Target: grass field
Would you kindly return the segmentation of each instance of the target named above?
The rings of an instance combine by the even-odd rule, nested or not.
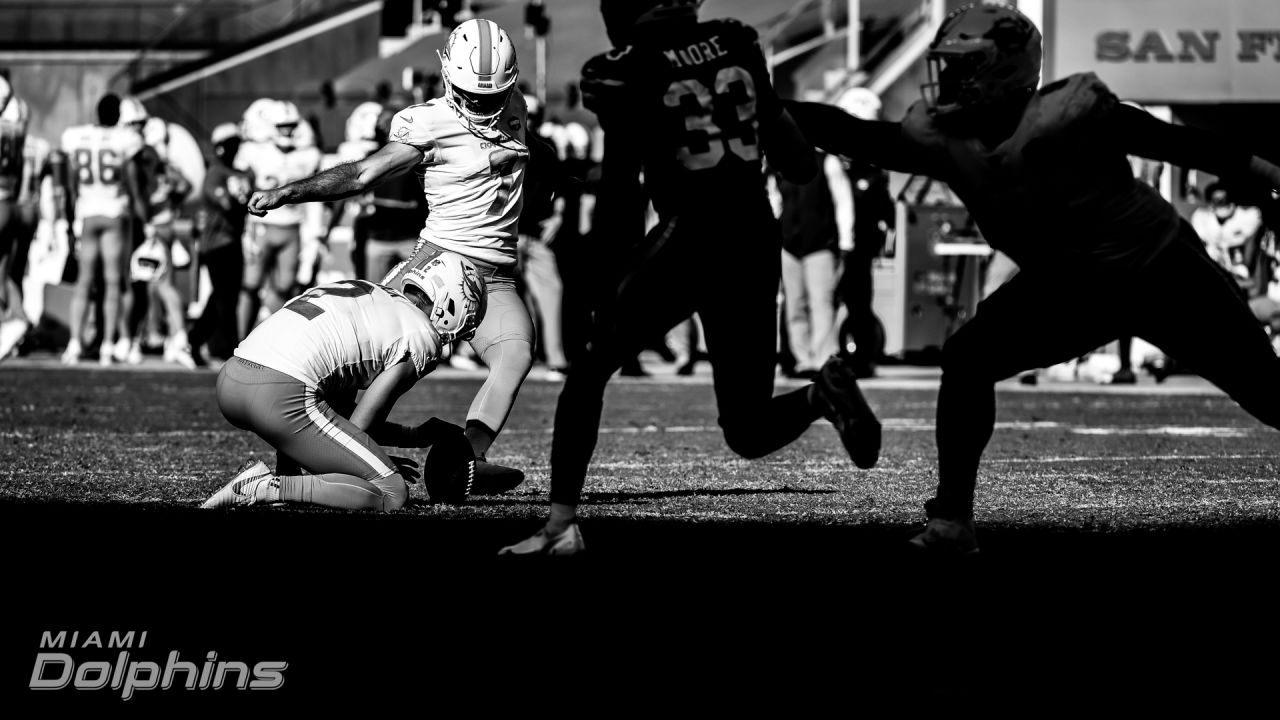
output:
[[[0,368],[0,511],[13,597],[27,604],[33,621],[12,627],[11,647],[29,648],[45,626],[146,624],[198,646],[208,638],[297,654],[291,689],[332,687],[345,664],[303,662],[336,652],[304,629],[329,626],[352,610],[345,648],[433,658],[427,644],[479,652],[475,637],[536,652],[559,621],[600,657],[638,642],[643,658],[652,633],[694,649],[744,658],[752,648],[828,646],[850,663],[849,649],[880,637],[882,650],[910,664],[917,644],[958,632],[971,655],[978,639],[1015,650],[1024,631],[1060,633],[1093,668],[1125,663],[1113,643],[1175,662],[1191,640],[1220,642],[1222,652],[1275,638],[1273,577],[1280,536],[1277,435],[1198,380],[1115,390],[1092,385],[1002,386],[997,429],[984,463],[977,505],[983,556],[963,563],[937,563],[908,552],[904,541],[922,522],[921,506],[936,482],[933,430],[936,372],[898,370],[865,386],[885,426],[884,452],[875,470],[856,471],[825,422],[790,447],[758,462],[738,459],[721,443],[708,377],[615,381],[606,399],[604,426],[583,508],[587,555],[562,561],[510,561],[493,553],[532,531],[545,512],[551,423],[559,385],[532,378],[490,460],[526,469],[528,481],[514,492],[453,507],[430,505],[419,486],[403,512],[385,516],[291,507],[208,513],[197,507],[250,454],[274,464],[266,444],[224,422],[212,398],[215,375],[148,366],[141,369],[60,368],[47,361],[23,361]],[[406,421],[435,414],[460,423],[481,378],[444,370],[415,387],[391,416]],[[306,602],[283,622],[260,622],[301,599]],[[25,682],[30,653],[19,651],[18,680]],[[414,628],[413,642],[395,641],[397,629]],[[794,667],[817,660],[808,650]]]

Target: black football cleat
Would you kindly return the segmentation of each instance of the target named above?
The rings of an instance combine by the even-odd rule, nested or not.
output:
[[[517,469],[494,464],[487,461],[483,456],[479,456],[476,463],[475,476],[470,495],[497,495],[511,490],[523,483],[525,476],[523,472]]]
[[[857,384],[857,374],[850,364],[838,356],[833,356],[824,364],[815,380],[816,396],[820,401],[824,416],[831,421],[855,465],[863,470],[873,468],[878,460],[881,443],[881,425],[863,396]]]

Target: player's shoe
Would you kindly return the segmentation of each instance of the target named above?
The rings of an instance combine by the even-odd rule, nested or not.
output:
[[[200,506],[205,509],[228,507],[247,506],[262,502],[279,502],[280,481],[275,478],[268,467],[260,460],[249,460],[242,464],[230,481]]]
[[[972,518],[962,521],[934,517],[928,521],[924,530],[909,540],[910,544],[916,548],[940,555],[973,555],[979,552],[974,523]]]
[[[112,365],[114,360],[113,355],[113,344],[104,343],[99,347],[99,365],[103,367],[108,367]]]
[[[513,489],[521,484],[525,478],[524,473],[520,470],[488,462],[483,455],[477,457],[474,480],[469,495],[497,495]]]
[[[124,363],[128,361],[131,342],[127,337],[119,337],[113,347],[113,357],[116,362],[120,363]]]
[[[189,370],[197,369],[197,364],[191,353],[191,349],[184,334],[168,338],[164,344],[164,361],[176,363]]]
[[[79,362],[82,352],[82,347],[79,341],[72,339],[60,357],[60,362],[64,365],[74,365]]]
[[[856,466],[862,469],[872,468],[878,460],[881,443],[881,425],[859,389],[855,371],[841,356],[833,356],[824,364],[814,382],[815,393],[825,416],[835,427],[848,453]]]
[[[1109,384],[1116,385],[1131,385],[1136,383],[1136,374],[1129,368],[1120,368],[1110,379]]]
[[[29,322],[23,318],[13,318],[8,320],[0,321],[0,362],[4,361],[17,347],[21,343],[29,328]]]
[[[545,528],[541,528],[532,536],[516,544],[504,547],[499,551],[499,555],[543,555],[562,556],[578,554],[584,551],[585,547],[578,524],[575,520],[563,531],[555,535],[549,535]]]
[[[143,361],[143,353],[140,339],[135,339],[130,343],[125,360],[132,365],[140,365]]]

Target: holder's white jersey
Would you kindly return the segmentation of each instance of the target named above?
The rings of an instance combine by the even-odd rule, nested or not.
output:
[[[236,356],[279,371],[323,392],[367,388],[374,378],[390,366],[407,359],[419,379],[429,373],[440,359],[441,343],[425,314],[401,294],[367,281],[345,280],[313,288],[294,298],[256,328],[233,352]]]
[[[321,169],[322,153],[316,147],[301,147],[288,152],[283,151],[273,142],[255,142],[242,144],[234,163],[235,168],[253,173],[256,190],[273,189],[314,175]],[[266,215],[253,221],[271,225],[301,225],[304,218],[303,205],[287,205],[270,211]]]
[[[416,170],[422,178],[429,213],[420,238],[466,257],[496,266],[513,266],[516,262],[517,226],[523,203],[523,186],[529,151],[526,142],[527,113],[523,95],[514,92],[493,130],[478,127],[459,118],[442,97],[406,108],[395,115],[390,125],[389,140],[410,145],[421,151],[423,160]]]
[[[78,218],[94,217],[117,218],[129,213],[129,195],[124,180],[125,167],[143,147],[143,140],[140,134],[131,129],[115,126],[82,125],[68,128],[62,136],[61,145],[69,160],[70,181],[75,184],[77,194],[75,211]]]

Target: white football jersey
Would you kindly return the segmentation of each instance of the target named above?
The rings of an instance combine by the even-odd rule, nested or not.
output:
[[[516,230],[523,203],[523,184],[529,153],[526,141],[526,105],[521,93],[513,93],[494,130],[480,128],[464,121],[440,98],[406,108],[394,116],[389,131],[390,141],[411,145],[422,152],[422,161],[417,170],[422,177],[429,213],[420,237],[449,251],[495,266],[513,266],[516,262]]]
[[[367,388],[374,378],[390,366],[405,360],[412,364],[417,377],[421,378],[431,371],[440,359],[441,343],[425,314],[403,295],[367,281],[344,280],[313,288],[291,300],[256,328],[234,351],[234,355],[281,372],[322,391],[331,391]]]
[[[234,164],[236,169],[247,171],[253,174],[256,190],[273,189],[311,176],[319,171],[323,155],[316,147],[302,147],[286,153],[273,142],[255,143],[244,143],[238,152]],[[299,225],[303,222],[304,214],[302,205],[287,205],[270,211],[264,216],[253,220],[270,225]]]
[[[83,125],[70,128],[63,133],[61,147],[68,157],[71,182],[75,183],[77,195],[75,212],[78,218],[95,217],[117,218],[128,213],[129,198],[124,179],[125,166],[143,146],[142,135],[131,129],[114,126]]]
[[[18,199],[19,204],[29,205],[39,200],[41,182],[49,167],[51,150],[49,143],[40,137],[32,136],[27,136],[23,150],[23,176]]]

